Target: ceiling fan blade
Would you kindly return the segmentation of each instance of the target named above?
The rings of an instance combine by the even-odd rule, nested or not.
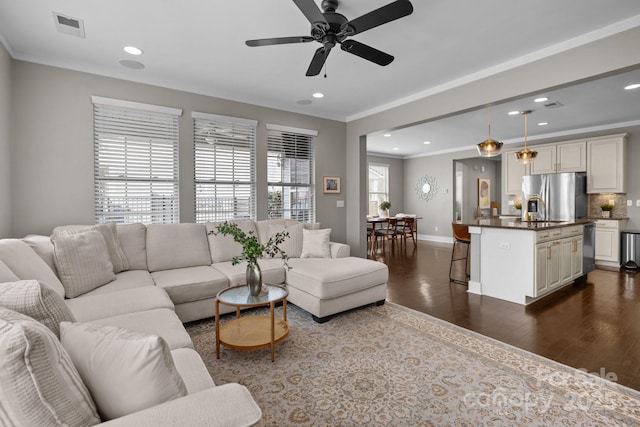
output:
[[[330,52],[332,48],[321,47],[317,49],[306,73],[306,76],[314,76],[318,75],[321,71]]]
[[[342,31],[348,35],[353,35],[358,34],[370,29],[403,17],[409,15],[413,12],[413,7],[409,0],[399,0],[393,2],[373,11],[354,19],[346,24]]]
[[[386,53],[354,40],[347,40],[341,43],[341,49],[349,53],[351,53],[362,58],[370,61],[382,66],[385,66],[391,63],[394,59],[394,57]]]
[[[262,39],[248,40],[245,42],[247,46],[254,47],[261,46],[274,45],[294,43],[304,43],[314,41],[314,38],[309,36],[298,36],[296,37],[292,37],[270,38]]]
[[[312,25],[312,26],[327,29],[329,26],[322,12],[315,2],[314,0],[292,0],[301,11]]]

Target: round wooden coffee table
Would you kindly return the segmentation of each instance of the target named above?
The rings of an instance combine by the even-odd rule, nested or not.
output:
[[[247,285],[241,285],[222,290],[216,295],[215,310],[216,344],[216,357],[220,359],[220,345],[230,348],[242,350],[255,349],[270,346],[272,363],[275,358],[275,344],[281,341],[287,336],[289,331],[286,311],[288,291],[283,287],[275,285],[264,284],[261,293],[257,296],[251,296]],[[236,307],[236,318],[229,321],[222,325],[220,323],[219,304]],[[270,306],[269,315],[251,315],[240,317],[241,308]],[[281,318],[275,316],[275,305],[281,301],[283,305],[283,313]]]

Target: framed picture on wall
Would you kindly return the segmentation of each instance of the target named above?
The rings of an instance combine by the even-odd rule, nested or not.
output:
[[[478,207],[482,209],[489,209],[491,206],[490,202],[491,198],[490,191],[490,179],[480,178],[478,180]]]
[[[323,176],[323,193],[330,193],[336,194],[340,193],[340,184],[341,178],[336,176]]]

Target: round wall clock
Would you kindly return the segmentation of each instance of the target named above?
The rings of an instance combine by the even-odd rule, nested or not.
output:
[[[438,186],[437,181],[435,177],[431,177],[425,174],[424,176],[419,178],[415,187],[418,198],[425,200],[427,202],[436,196],[438,191]]]

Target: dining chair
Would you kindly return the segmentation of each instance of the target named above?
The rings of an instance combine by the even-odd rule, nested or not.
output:
[[[454,240],[450,265],[450,270],[449,274],[450,282],[453,282],[468,285],[468,280],[470,276],[468,269],[469,265],[470,238],[469,227],[461,224],[452,223],[452,228]],[[465,275],[465,279],[463,280],[456,278],[452,276],[454,262],[462,261],[463,259],[465,263],[464,269]],[[456,258],[456,248],[460,245],[465,245],[464,256],[460,256]]]
[[[397,240],[398,232],[397,228],[398,226],[398,219],[391,217],[387,219],[386,224],[382,227],[375,229],[375,243],[377,247],[378,238],[382,239],[383,247],[384,251],[386,241],[390,241],[393,246]]]
[[[412,238],[414,246],[416,245],[417,235],[416,219],[413,217],[403,217],[398,220],[397,233],[400,238],[404,246],[408,238]]]

